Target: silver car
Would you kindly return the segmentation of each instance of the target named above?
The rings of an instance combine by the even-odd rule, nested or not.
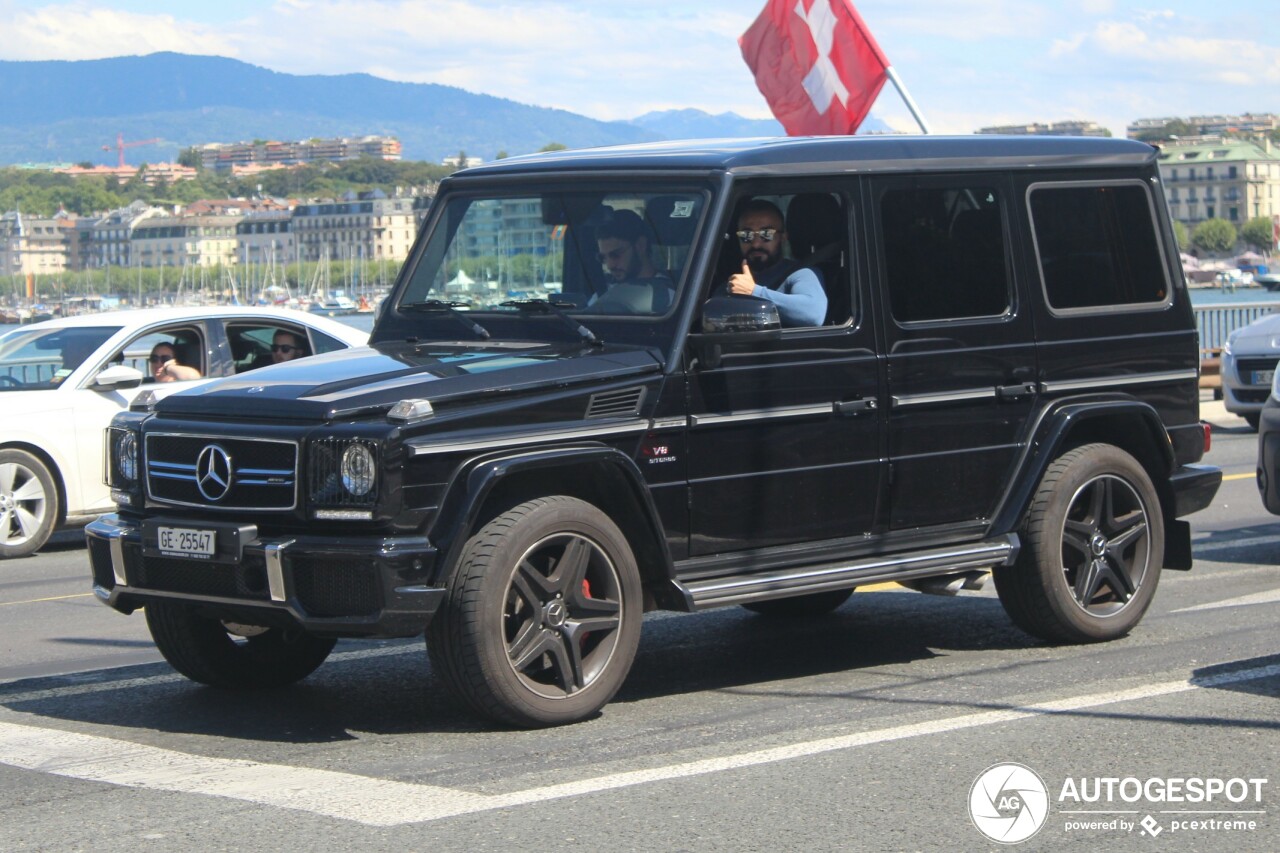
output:
[[[1221,374],[1224,402],[1227,410],[1245,419],[1253,429],[1257,429],[1261,412],[1271,391],[1277,364],[1280,359],[1280,314],[1272,313],[1230,333],[1222,351]]]

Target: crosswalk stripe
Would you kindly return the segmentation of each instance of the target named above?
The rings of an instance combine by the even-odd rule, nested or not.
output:
[[[1091,694],[868,731],[658,767],[618,773],[501,794],[487,794],[415,783],[405,783],[340,772],[195,755],[103,737],[0,721],[0,763],[76,779],[142,789],[208,795],[307,812],[373,826],[402,825],[733,770],[909,738],[932,735],[1180,693],[1206,687],[1217,687],[1280,675],[1280,664],[1201,677],[1155,683],[1130,689]]]
[[[1276,602],[1280,600],[1280,589],[1273,589],[1216,602],[1211,602],[1170,611],[1172,613],[1181,613]]]

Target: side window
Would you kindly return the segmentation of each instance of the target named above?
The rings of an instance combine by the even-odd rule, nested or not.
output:
[[[1011,297],[1000,193],[993,187],[976,185],[968,186],[889,188],[881,195],[879,206],[882,256],[893,318],[900,323],[1001,316],[1011,310]]]
[[[112,361],[138,369],[151,381],[155,380],[155,371],[149,359],[153,351],[160,346],[160,352],[166,354],[172,352],[175,362],[189,369],[181,374],[188,379],[200,378],[208,375],[204,357],[205,352],[204,337],[199,328],[190,326],[179,326],[151,330],[135,338],[113,357]]]
[[[1036,185],[1029,188],[1028,201],[1041,274],[1049,306],[1056,310],[1086,309],[1095,307],[1129,305],[1163,305],[1168,299],[1169,289],[1154,218],[1154,210],[1146,186],[1135,183],[1084,186],[1078,185]]]
[[[784,329],[846,324],[853,315],[849,269],[847,206],[841,193],[814,191],[810,192],[776,192],[747,194],[738,200],[724,230],[725,242],[710,289],[710,296],[734,291],[734,277],[742,273],[745,260],[756,288],[753,294],[775,303]],[[778,231],[770,240],[763,237]]]
[[[349,346],[341,341],[318,331],[310,328],[309,332],[311,343],[312,353],[317,354],[335,351],[347,348]]]

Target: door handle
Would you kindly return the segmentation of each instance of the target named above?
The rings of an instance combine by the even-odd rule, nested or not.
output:
[[[1014,400],[1034,396],[1037,392],[1038,388],[1037,383],[1031,382],[1002,386],[997,386],[996,391],[997,398],[1003,400]]]
[[[874,411],[877,409],[878,405],[875,398],[858,398],[858,399],[846,401],[838,401],[833,404],[833,409],[837,414],[846,415],[856,415]]]

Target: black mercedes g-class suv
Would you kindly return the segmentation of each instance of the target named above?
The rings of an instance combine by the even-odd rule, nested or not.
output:
[[[462,172],[445,181],[365,348],[314,356],[190,390],[118,417],[107,432],[109,481],[119,509],[87,528],[95,593],[123,613],[142,607],[157,646],[176,669],[196,681],[229,688],[286,685],[315,670],[339,638],[423,635],[440,679],[482,715],[528,727],[580,720],[602,708],[624,680],[636,651],[643,612],[741,605],[761,614],[815,616],[838,607],[858,585],[891,580],[931,593],[975,586],[991,571],[1003,606],[1022,629],[1055,643],[1107,640],[1130,632],[1150,604],[1162,569],[1191,567],[1188,515],[1210,503],[1222,474],[1198,463],[1209,438],[1198,416],[1198,339],[1156,165],[1156,148],[1110,139],[882,136],[657,144],[518,157]],[[782,328],[775,300],[727,294],[726,283],[759,241],[775,241],[792,269],[809,269],[827,296],[821,323]],[[784,228],[745,228],[738,220],[749,201],[764,199],[786,217]]]

